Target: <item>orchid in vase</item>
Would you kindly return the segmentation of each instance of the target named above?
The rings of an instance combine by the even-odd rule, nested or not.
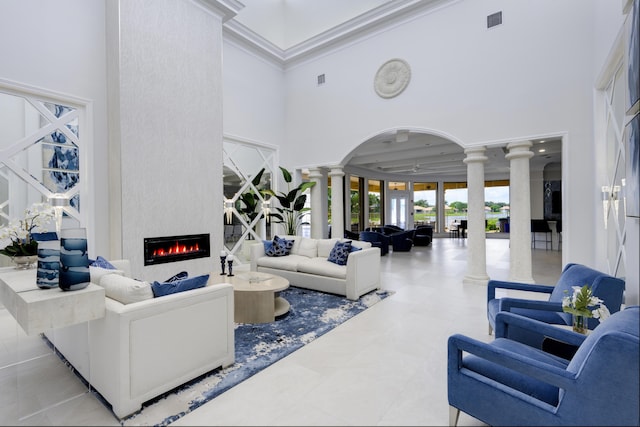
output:
[[[46,203],[35,203],[30,207],[25,210],[24,219],[15,220],[0,229],[0,241],[10,241],[10,243],[2,249],[0,249],[0,254],[13,258],[23,256],[32,256],[37,255],[38,242],[33,239],[33,233],[40,231],[47,231],[47,225],[55,219],[55,212],[53,207]]]
[[[587,331],[587,319],[592,317],[598,319],[601,323],[610,316],[609,310],[601,299],[593,295],[592,289],[587,285],[581,286],[572,286],[573,293],[562,298],[562,306],[563,312],[570,313],[573,315],[573,331],[585,334]],[[564,294],[568,294],[567,290]]]

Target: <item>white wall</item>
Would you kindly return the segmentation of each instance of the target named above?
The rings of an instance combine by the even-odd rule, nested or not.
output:
[[[282,70],[274,64],[261,59],[253,55],[229,40],[225,40],[223,44],[223,99],[224,113],[223,122],[225,135],[239,136],[248,140],[275,145],[281,144],[284,139],[284,109],[286,97],[284,91],[284,76]]]
[[[90,256],[108,254],[108,234],[109,230],[108,215],[107,181],[108,165],[106,161],[107,155],[106,82],[105,28],[104,0],[58,0],[54,1],[32,0],[3,0],[0,7],[0,78],[91,101],[93,113],[92,119],[93,133],[86,138],[92,141],[96,161],[90,177],[80,177],[89,180],[90,193],[105,196],[95,198],[95,211],[92,216],[90,232],[95,236],[89,244],[95,250]]]
[[[371,136],[389,128],[408,127],[432,129],[450,135],[465,145],[524,139],[542,135],[567,133],[564,192],[567,220],[564,228],[568,243],[563,254],[573,262],[593,263],[593,252],[585,242],[569,239],[570,235],[592,228],[594,217],[592,159],[593,135],[592,101],[593,83],[593,6],[580,0],[504,1],[466,1],[455,3],[434,13],[419,17],[412,22],[315,60],[298,65],[287,71],[286,138],[281,151],[281,163],[290,165],[337,164],[355,147]],[[373,79],[379,65],[394,57],[405,59],[411,65],[412,75],[408,88],[396,98],[384,99],[377,96],[373,88]],[[499,10],[503,12],[503,25],[486,30],[486,16]],[[316,76],[323,73],[326,77],[326,85],[316,87]]]

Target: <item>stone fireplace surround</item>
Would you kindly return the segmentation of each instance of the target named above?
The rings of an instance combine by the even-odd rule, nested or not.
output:
[[[106,2],[107,20],[107,34],[109,129],[111,257],[130,259],[133,277],[143,280],[158,280],[184,270],[190,275],[205,274],[217,268],[220,260],[207,257],[175,262],[144,266],[144,237],[167,236],[207,233],[211,235],[211,253],[219,253],[223,244],[222,172],[222,24],[231,11],[224,8],[225,1],[179,2],[168,0],[141,3],[136,0],[120,0],[116,2]]]

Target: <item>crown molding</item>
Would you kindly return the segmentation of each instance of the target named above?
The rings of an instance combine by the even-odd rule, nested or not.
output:
[[[381,30],[409,20],[460,0],[394,0],[359,16],[334,27],[311,38],[287,49],[283,49],[270,42],[247,27],[231,19],[224,24],[224,34],[231,37],[245,45],[254,51],[269,59],[281,67],[285,68],[303,60],[354,41]]]
[[[239,11],[245,7],[240,1],[236,0],[191,0],[195,3],[200,5],[210,12],[214,12],[222,18],[222,22],[227,22],[235,17],[239,12]]]

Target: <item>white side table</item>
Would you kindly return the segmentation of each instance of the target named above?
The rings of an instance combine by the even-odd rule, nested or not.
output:
[[[38,334],[51,329],[63,327],[104,317],[106,311],[105,306],[105,292],[103,287],[91,283],[84,289],[73,291],[64,291],[59,288],[45,289],[38,288],[36,284],[36,269],[20,270],[9,267],[0,269],[0,300],[28,335]]]

